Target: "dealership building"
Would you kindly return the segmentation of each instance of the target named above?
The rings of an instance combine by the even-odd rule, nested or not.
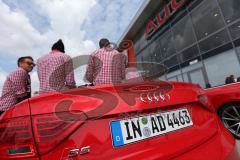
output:
[[[119,41],[130,40],[133,42],[133,47],[128,50],[129,61],[161,63],[168,68],[168,72],[157,78],[162,80],[190,82],[199,84],[204,88],[208,83],[212,86],[217,86],[225,84],[226,77],[234,74],[236,78],[240,76],[240,0],[147,0],[138,11],[136,15]],[[138,67],[142,64],[139,62]]]

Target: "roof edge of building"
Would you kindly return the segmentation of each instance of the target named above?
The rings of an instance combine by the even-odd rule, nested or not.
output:
[[[134,16],[127,28],[122,35],[118,41],[119,44],[122,40],[124,40],[128,33],[136,22],[140,16],[149,4],[151,1],[152,0],[144,0],[143,4],[141,5],[137,12]]]

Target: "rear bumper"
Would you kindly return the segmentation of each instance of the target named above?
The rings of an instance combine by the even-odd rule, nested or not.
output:
[[[224,125],[219,125],[219,132],[213,137],[207,141],[203,144],[188,152],[179,156],[174,159],[177,160],[184,160],[188,159],[195,160],[203,160],[207,159],[216,160],[240,160],[240,151],[238,151],[238,148],[236,140],[232,137],[232,135],[222,126]]]
[[[164,158],[164,160],[207,160],[205,159],[214,160],[240,160],[240,155],[239,155],[235,139],[228,133],[224,131],[226,133],[219,133],[214,136],[207,141],[206,141],[201,145],[191,150],[189,150],[182,154],[175,157]],[[140,152],[139,154],[126,158],[119,158],[120,159],[126,159],[124,160],[131,159],[137,159],[142,160],[140,159],[145,159],[154,160],[152,159],[158,160],[162,160],[161,155],[156,155],[156,153],[148,154],[143,154]],[[98,157],[94,157],[88,158],[84,156],[81,156],[73,158],[73,160],[88,159],[103,159]],[[47,155],[41,158],[43,160],[49,160],[53,158],[54,157],[54,153],[52,153],[51,152],[52,158],[50,158],[51,156]],[[111,159],[118,160],[118,158],[108,158],[107,159],[105,156],[106,160]],[[54,158],[55,159],[64,160],[66,159],[60,158]],[[113,156],[118,157],[118,155]]]
[[[240,151],[237,146],[235,146],[231,153],[227,156],[225,160],[240,160],[240,154],[239,156],[240,152]]]
[[[81,155],[77,157],[73,158],[73,160],[93,160],[91,159],[98,160],[98,159],[115,160],[121,159],[128,160],[137,159],[142,160],[140,159],[157,160],[207,160],[205,159],[214,160],[240,160],[240,156],[238,152],[236,141],[228,131],[221,125],[219,125],[219,129],[215,134],[205,141],[190,150],[189,149],[179,154],[175,154],[175,156],[167,157],[161,154],[160,150],[151,150],[151,148],[146,148],[148,149],[142,151],[135,148],[134,152],[130,152],[133,150],[129,150],[129,152],[120,152],[113,154],[114,153],[109,153],[108,149],[103,146],[103,150],[101,147],[101,151],[94,155]],[[61,150],[56,150],[40,158],[43,160],[57,159],[61,160],[65,160],[67,158],[60,158],[62,154]],[[170,146],[165,146],[170,150],[174,145]],[[61,148],[67,148],[65,147],[60,147]],[[94,152],[94,146],[93,149]]]
[[[240,160],[240,155],[239,155],[236,143],[234,144],[229,145],[227,141],[225,146],[222,142],[222,144],[219,143],[219,140],[220,136],[219,135],[209,140],[209,141],[198,147],[193,150],[189,151],[186,153],[175,158],[175,160],[184,160],[188,159],[195,160],[203,160],[207,159],[216,160]]]
[[[117,160],[121,159],[126,160],[138,159],[159,160],[206,160],[206,159],[213,160],[240,160],[240,157],[237,148],[236,140],[233,137],[223,126],[220,121],[216,114],[214,114],[209,116],[211,117],[214,116],[211,121],[215,123],[208,122],[208,127],[203,129],[199,129],[196,134],[189,134],[192,132],[190,131],[184,134],[179,132],[172,133],[165,136],[161,136],[151,139],[146,140],[145,143],[138,143],[117,149],[112,148],[111,140],[109,136],[108,128],[109,119],[106,120],[104,119],[96,121],[89,121],[87,125],[83,125],[81,129],[76,131],[71,137],[52,151],[46,155],[40,158],[43,160],[57,159],[55,160],[65,160],[65,152],[67,157],[69,150],[64,149],[73,149],[77,148],[79,149],[85,146],[91,146],[91,152],[87,154],[76,156],[74,160],[100,160],[104,159],[109,160]],[[96,133],[96,126],[102,129]],[[201,121],[205,121],[204,117],[203,115]],[[82,132],[83,129],[86,132]],[[195,140],[199,138],[201,140]],[[158,142],[161,141],[161,144]],[[170,154],[166,154],[170,152]]]

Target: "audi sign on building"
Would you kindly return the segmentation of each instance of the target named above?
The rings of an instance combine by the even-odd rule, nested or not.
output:
[[[210,86],[218,86],[224,84],[227,76],[234,75],[236,79],[240,76],[240,0],[156,0],[158,1],[149,0],[144,3],[122,36],[119,42],[130,39],[133,43],[133,47],[128,50],[129,62],[136,62],[138,68],[141,68],[141,62],[148,62],[162,64],[168,68],[168,72],[164,75],[157,77],[157,79],[173,81],[180,81],[196,83],[203,87]],[[153,65],[151,70],[155,71],[159,70],[158,66]]]

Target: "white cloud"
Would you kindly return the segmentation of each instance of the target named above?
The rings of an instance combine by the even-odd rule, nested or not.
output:
[[[31,74],[31,81],[32,93],[33,95],[35,91],[39,91],[39,86],[40,84],[39,83],[38,76],[36,71],[33,71]]]
[[[4,82],[6,78],[7,74],[1,67],[0,70],[0,91],[2,89]],[[0,95],[1,97],[1,92]]]
[[[96,48],[94,42],[89,40],[84,40],[85,31],[80,28],[82,24],[87,17],[87,15],[91,8],[96,4],[96,0],[70,0],[60,0],[62,1],[54,0],[49,1],[47,0],[41,0],[33,2],[39,7],[39,13],[43,13],[47,17],[49,18],[50,23],[50,27],[48,31],[44,33],[40,33],[37,29],[33,27],[29,19],[24,12],[25,11],[17,10],[12,11],[9,6],[4,3],[0,0],[0,35],[0,53],[6,53],[18,56],[30,55],[34,57],[35,59],[46,53],[50,51],[52,44],[61,38],[65,44],[66,51],[71,57],[77,56],[83,54],[90,54]],[[33,91],[37,91],[39,87],[38,77],[36,72],[32,72],[32,85]],[[0,91],[1,91],[3,83],[7,74],[1,70],[0,75]],[[82,76],[84,71],[81,70],[81,74],[77,76]],[[78,79],[82,79],[82,77],[77,77]],[[80,84],[81,80],[78,81]]]
[[[91,8],[96,4],[96,0],[81,0],[81,2],[78,0],[60,0],[62,1],[56,0],[51,0],[53,1],[46,0],[42,0],[40,1],[36,1],[36,2],[40,9],[41,10],[45,12],[49,18],[51,26],[51,30],[47,33],[45,34],[49,37],[52,37],[53,40],[57,40],[59,37],[62,38],[66,46],[66,50],[70,55],[75,56],[82,54],[88,54],[90,53],[85,53],[85,51],[91,51],[91,52],[95,49],[95,45],[92,41],[88,40],[84,40],[85,35],[85,31],[84,30],[80,28],[83,23],[86,19],[89,11],[91,11]]]
[[[93,11],[88,14],[90,18],[86,21],[84,26],[87,27],[86,29],[88,32],[89,37],[93,38],[98,40],[103,37],[109,38],[112,41],[118,41],[118,40],[121,36],[127,27],[134,16],[141,5],[143,1],[141,0],[118,0],[112,1],[114,0],[104,0],[94,6]],[[90,27],[92,26],[99,26],[97,27]]]
[[[0,0],[0,35],[0,52],[2,53],[6,52],[20,56],[21,55],[31,55],[36,58],[37,58],[49,51],[52,44],[60,38],[64,41],[67,52],[72,56],[76,56],[82,54],[90,54],[85,51],[92,52],[95,48],[95,44],[88,40],[84,40],[85,31],[80,29],[80,27],[86,18],[88,13],[92,7],[96,4],[95,0],[81,0],[81,2],[78,0],[70,0],[72,1],[64,0],[54,0],[50,1],[44,0],[38,0],[40,1],[35,1],[42,13],[46,14],[50,21],[50,29],[46,32],[42,34],[34,28],[28,18],[23,11],[19,10],[13,11],[4,3]]]
[[[19,55],[28,52],[32,47],[34,42],[44,42],[44,36],[40,35],[31,25],[27,17],[21,12],[12,12],[7,5],[5,5],[1,0],[0,2],[0,22],[1,20],[0,27],[0,35],[1,33],[0,40],[0,51],[2,52],[6,52]]]
[[[99,45],[94,43],[103,37],[109,37],[116,40],[121,36],[122,32],[127,26],[129,22],[135,13],[137,8],[136,5],[140,6],[140,0],[117,0],[119,1],[106,0],[36,0],[20,2],[22,6],[25,3],[30,3],[26,6],[32,6],[31,10],[19,9],[18,8],[13,10],[10,8],[12,2],[16,5],[13,1],[8,5],[1,0],[0,1],[0,54],[7,53],[17,57],[21,56],[30,55],[35,59],[49,52],[52,44],[60,38],[64,41],[66,53],[73,57],[92,53],[92,52]],[[29,16],[32,11],[36,11],[36,15],[42,17],[46,17],[48,28],[42,31],[33,24],[34,14],[30,18]],[[75,77],[78,84],[83,84],[83,77],[86,67],[82,67],[75,70]],[[39,84],[36,72],[32,72],[32,85],[33,91],[39,90],[38,89]],[[0,69],[0,92],[2,88],[2,84],[5,79],[7,73]],[[45,21],[43,19],[37,26],[44,24]],[[0,64],[0,68],[3,68],[3,64]]]

